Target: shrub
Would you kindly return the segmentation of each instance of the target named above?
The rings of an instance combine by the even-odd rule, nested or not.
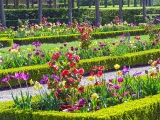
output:
[[[4,38],[0,38],[0,46],[3,47],[9,47],[13,45],[13,40],[12,39]]]

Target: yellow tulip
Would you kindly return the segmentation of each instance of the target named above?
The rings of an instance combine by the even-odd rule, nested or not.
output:
[[[34,83],[32,79],[29,81],[30,85],[33,85]]]
[[[116,70],[120,68],[120,65],[116,64],[115,63],[114,67]]]
[[[95,78],[94,76],[89,76],[88,79],[89,81],[93,81]]]
[[[99,98],[99,95],[97,93],[93,93],[91,97],[93,98],[91,99],[95,99]]]

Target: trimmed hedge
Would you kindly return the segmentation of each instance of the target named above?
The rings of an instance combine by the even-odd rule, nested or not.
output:
[[[18,18],[21,19],[38,19],[37,10],[38,9],[7,9],[6,11],[5,9],[6,20],[17,20]],[[57,8],[59,9],[53,8],[44,8],[43,11],[43,16],[49,18],[53,18],[66,19],[68,14],[68,9],[66,8]],[[103,25],[112,21],[114,19],[116,18],[114,17],[119,15],[119,10],[118,8],[114,8],[106,9],[102,8],[104,9],[100,9],[100,15],[102,18],[102,25]],[[95,18],[95,9],[89,8],[83,8],[77,9],[79,8],[74,8],[73,11],[73,17],[76,18]],[[134,9],[130,9],[130,8],[123,9],[123,19],[128,22],[133,22],[135,21],[134,16],[137,15],[142,15],[142,8],[137,8],[135,7]],[[148,8],[147,9],[147,14],[160,14],[160,7],[150,7]],[[138,20],[137,22],[139,22]]]
[[[14,43],[16,43],[22,45],[26,45],[30,44],[35,41],[40,41],[42,43],[61,43],[68,42],[77,41],[79,39],[80,35],[76,34],[70,34],[68,35],[51,36],[47,36],[39,37],[23,38],[15,38],[13,39]],[[107,32],[103,32],[93,33],[92,35],[92,39],[104,39],[113,37],[118,36],[119,36],[124,33],[128,33],[129,32],[131,36],[138,35],[142,35],[146,34],[144,29],[140,29],[136,30],[129,30],[117,31]]]
[[[86,74],[90,73],[92,66],[98,65],[102,65],[105,66],[106,69],[109,70],[113,69],[115,64],[119,64],[121,66],[127,66],[144,65],[149,63],[147,62],[151,59],[158,59],[156,58],[160,57],[160,49],[154,49],[152,50],[143,51],[141,52],[131,53],[121,56],[117,56],[111,57],[113,56],[98,57],[90,59],[82,60],[78,63],[78,68],[84,68]],[[31,66],[16,68],[10,69],[0,70],[0,80],[1,80],[9,74],[13,74],[16,72],[29,72],[30,74],[30,79],[33,79],[34,81],[38,81],[42,79],[42,75],[45,74],[51,74],[52,72],[52,70],[45,64],[46,65],[41,65]],[[18,84],[18,82],[14,80],[10,80],[11,85],[13,86],[17,86]],[[1,82],[0,89],[2,89],[9,86],[5,83]],[[24,81],[20,81],[23,82],[24,84]]]
[[[121,104],[107,108],[102,109],[95,112],[89,113],[70,113],[66,112],[48,111],[43,111],[25,110],[21,110],[13,108],[12,109],[13,103],[13,101],[5,102],[0,103],[0,120],[160,120],[160,94],[152,96],[149,96],[145,98]]]
[[[68,17],[64,18],[49,18],[48,17],[47,22],[56,23],[58,21],[62,23],[68,23]],[[74,21],[75,18],[79,23],[81,23],[85,21],[90,21],[91,24],[95,24],[95,19],[96,21],[95,17],[85,18],[77,18],[73,17],[72,20]],[[8,28],[11,26],[15,26],[17,29],[18,23],[18,19],[16,20],[6,20],[6,24]],[[33,23],[38,23],[38,19],[29,19],[29,22],[30,24]],[[20,19],[24,21],[27,20],[28,20],[28,19]],[[102,21],[102,18],[100,18],[100,21]]]
[[[0,47],[9,47],[13,45],[13,40],[12,39],[4,38],[0,38]]]

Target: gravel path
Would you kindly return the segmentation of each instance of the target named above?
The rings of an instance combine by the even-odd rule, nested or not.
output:
[[[0,93],[0,102],[6,101],[8,100],[12,100],[11,91],[10,89],[5,90],[7,89],[3,90],[1,90]],[[143,75],[146,69],[147,71],[150,67],[151,69],[151,66],[143,66],[141,67],[136,67],[130,68],[130,75],[132,75],[137,72],[142,72]],[[112,72],[106,72],[104,75],[104,76],[106,79],[110,79],[115,78],[116,74],[116,72],[114,71],[110,71]],[[32,85],[30,88],[29,86],[29,91],[31,95],[35,95],[39,93],[39,92],[34,90]],[[20,88],[15,88],[17,89],[13,89],[13,92],[14,96],[17,95],[20,97]],[[90,83],[91,82],[87,80],[87,77],[84,77],[81,82],[81,84],[85,84],[85,85]],[[27,92],[27,88],[22,88],[23,93],[25,94]],[[47,91],[47,85],[42,86],[45,88],[43,89]],[[159,67],[160,69],[160,64]]]

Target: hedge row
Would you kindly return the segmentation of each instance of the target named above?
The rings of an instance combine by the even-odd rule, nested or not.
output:
[[[81,23],[85,21],[90,21],[91,24],[95,24],[95,19],[96,21],[95,17],[85,18],[78,18],[72,17],[72,21],[76,20],[75,19],[79,22],[77,23]],[[58,21],[62,23],[68,23],[68,17],[66,18],[49,18],[48,17],[47,22],[56,23]],[[8,28],[11,26],[15,26],[17,29],[18,23],[18,19],[14,20],[6,20],[6,24]],[[21,19],[22,21],[29,20],[29,24],[34,23],[38,23],[38,19]],[[102,21],[102,18],[100,18],[100,21]]]
[[[106,70],[111,70],[115,64],[120,64],[120,66],[130,66],[141,65],[148,64],[148,61],[151,59],[158,59],[156,58],[160,57],[160,49],[155,49],[151,50],[143,51],[141,52],[131,53],[121,56],[116,56],[112,57],[112,56],[99,57],[90,59],[82,60],[78,63],[78,68],[84,68],[85,70],[85,74],[86,74],[90,73],[92,66],[98,65],[102,65],[105,66]],[[42,75],[52,73],[52,70],[46,65],[37,65],[35,66],[31,66],[16,68],[10,69],[0,70],[0,80],[1,80],[9,74],[13,74],[17,72],[29,72],[30,74],[30,79],[33,79],[34,81],[38,81],[42,79]],[[14,80],[10,80],[10,84],[13,86],[17,86],[18,84],[18,82]],[[2,89],[9,86],[5,83],[2,83],[1,81],[0,89]],[[26,81],[20,81],[23,83]]]
[[[13,40],[12,39],[4,38],[0,38],[0,48],[3,47],[9,47],[13,45]]]
[[[38,19],[37,10],[38,9],[7,9],[6,11],[5,9],[6,20],[10,20],[25,19]],[[59,9],[51,8],[44,8],[43,11],[43,16],[49,18],[56,18],[63,19],[68,18],[68,9],[66,8],[57,8]],[[114,17],[119,15],[119,9],[115,9],[111,8],[112,9],[100,9],[100,15],[102,18],[102,25],[103,25],[112,21],[113,21]],[[73,10],[73,14],[72,14],[74,18],[95,18],[95,9],[85,8],[79,8],[81,9],[76,8],[74,9]],[[123,19],[128,22],[139,22],[134,19],[134,15],[142,15],[142,8],[135,8],[131,9],[129,8],[127,9],[123,9]],[[160,14],[160,7],[150,7],[148,8],[147,9],[147,14]]]
[[[79,39],[80,35],[76,34],[71,34],[69,35],[50,36],[37,37],[23,38],[15,38],[14,37],[13,42],[21,45],[26,45],[30,44],[35,41],[40,41],[42,43],[59,43],[70,42],[77,41]],[[121,35],[129,32],[131,36],[138,35],[142,35],[146,34],[144,29],[139,29],[137,30],[129,30],[117,31],[107,32],[103,32],[93,33],[92,35],[92,39],[104,39],[111,38],[116,36],[120,36]]]
[[[95,112],[89,113],[70,113],[66,112],[48,111],[43,111],[25,110],[21,110],[12,108],[13,104],[13,101],[5,102],[0,103],[0,120],[160,120],[160,94],[152,96],[151,96],[141,99],[121,104],[107,108],[102,109]]]

